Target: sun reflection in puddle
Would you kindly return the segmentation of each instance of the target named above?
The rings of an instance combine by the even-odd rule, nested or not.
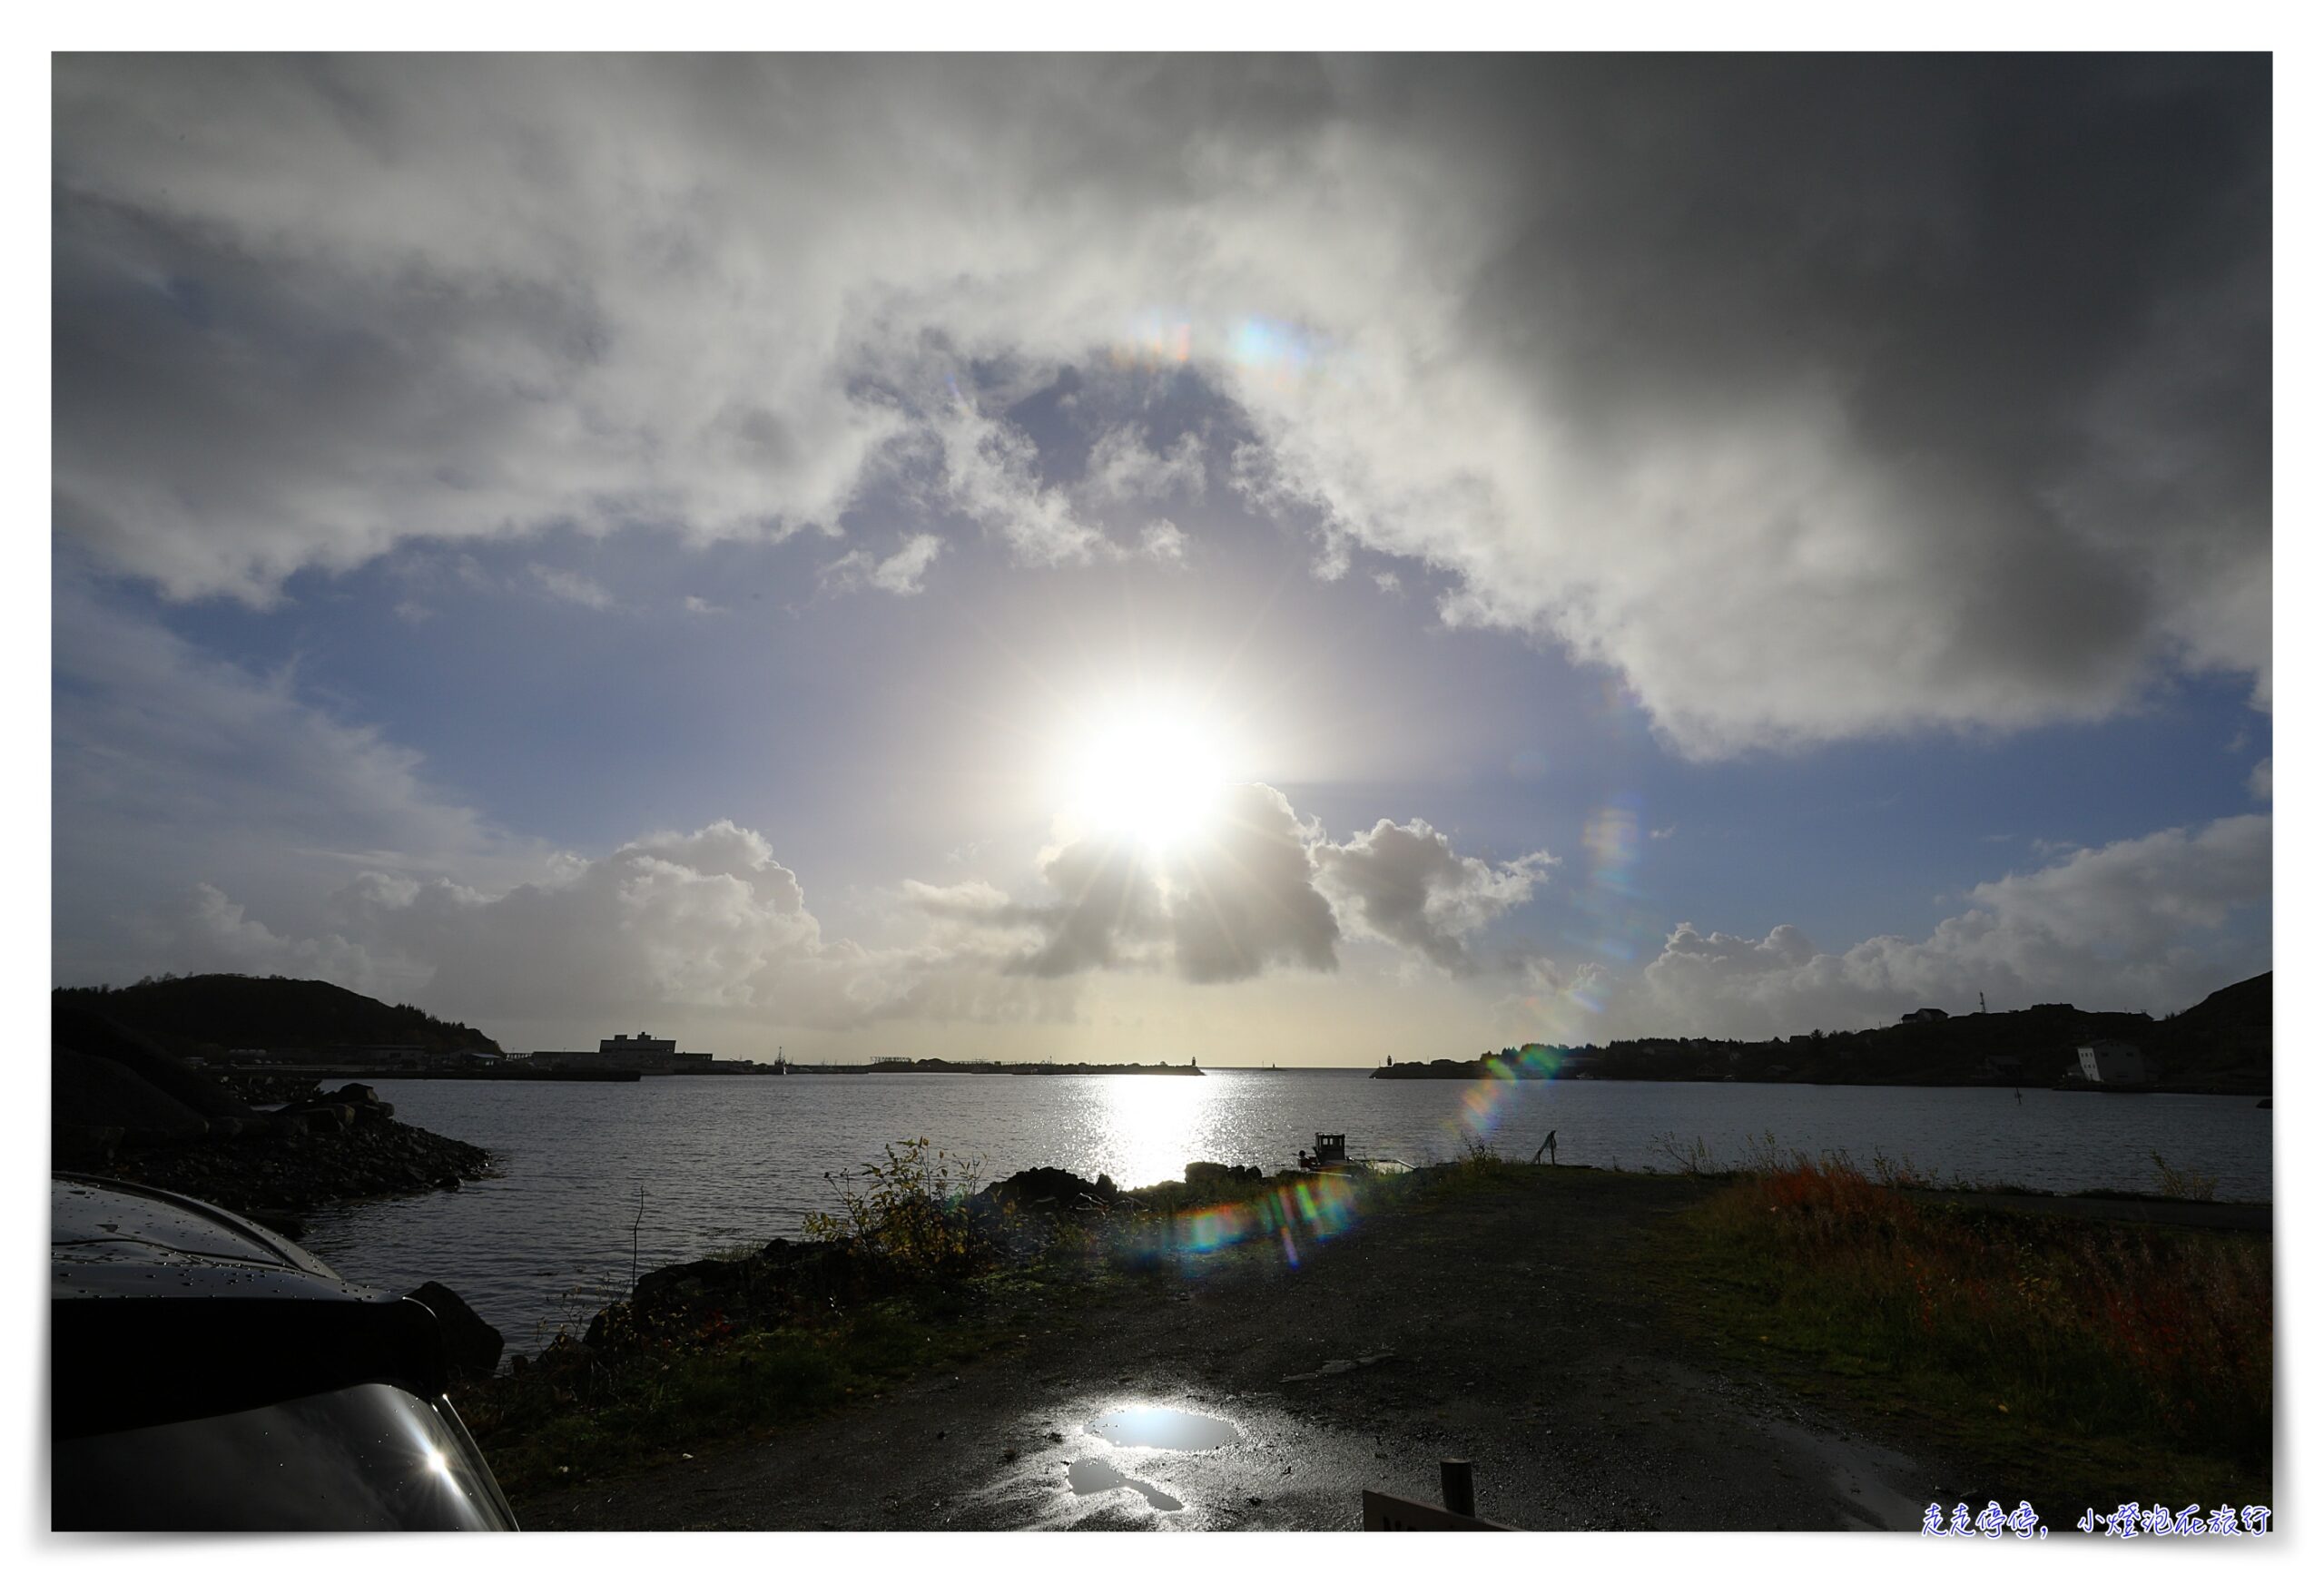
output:
[[[1226,1420],[1176,1409],[1147,1406],[1132,1406],[1115,1409],[1090,1421],[1089,1431],[1115,1445],[1187,1451],[1217,1450],[1241,1440],[1241,1431]]]

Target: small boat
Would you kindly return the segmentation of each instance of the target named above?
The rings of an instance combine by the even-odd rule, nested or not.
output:
[[[1314,1155],[1302,1153],[1297,1169],[1313,1174],[1350,1174],[1398,1175],[1410,1172],[1412,1168],[1407,1163],[1391,1158],[1350,1158],[1346,1153],[1345,1134],[1316,1134]]]

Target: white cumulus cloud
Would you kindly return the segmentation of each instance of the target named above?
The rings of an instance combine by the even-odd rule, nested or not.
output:
[[[1538,880],[1558,860],[1539,851],[1502,866],[1455,852],[1448,837],[1418,818],[1401,825],[1384,819],[1343,844],[1320,846],[1317,854],[1323,885],[1355,925],[1374,937],[1413,950],[1439,967],[1457,972],[1472,969],[1468,941],[1496,919],[1529,900]]]
[[[1878,936],[1837,952],[1820,950],[1796,927],[1781,924],[1758,939],[1680,924],[1637,978],[1610,987],[1602,1027],[1614,1036],[1755,1037],[1886,1024],[1920,1005],[1974,1009],[1980,991],[1997,1010],[2048,1000],[2165,1015],[2270,965],[2266,914],[2271,897],[2271,817],[2250,813],[2074,851],[2042,869],[1978,884],[1967,893],[1968,909],[1944,920],[1925,939]],[[2238,932],[2240,919],[2257,922],[2255,931]]]

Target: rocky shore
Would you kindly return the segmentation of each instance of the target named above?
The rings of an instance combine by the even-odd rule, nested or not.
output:
[[[335,1094],[249,1118],[241,1125],[188,1140],[115,1144],[108,1152],[103,1136],[92,1139],[76,1164],[60,1154],[58,1167],[84,1169],[191,1195],[288,1231],[312,1209],[334,1201],[435,1190],[449,1190],[491,1173],[491,1155],[481,1148],[391,1119],[391,1109],[369,1088],[350,1084]]]
[[[399,1122],[373,1088],[352,1082],[327,1093],[312,1082],[242,1092],[101,1016],[65,1007],[57,1015],[52,1050],[52,1162],[54,1168],[108,1175],[186,1194],[294,1234],[299,1219],[320,1204],[345,1199],[450,1188],[491,1173],[492,1156],[481,1148]]]

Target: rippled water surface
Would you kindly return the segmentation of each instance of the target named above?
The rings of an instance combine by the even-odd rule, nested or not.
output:
[[[2155,1188],[2157,1152],[2174,1167],[2217,1176],[2221,1198],[2271,1198],[2271,1120],[2251,1099],[1973,1089],[1857,1088],[1771,1085],[1371,1081],[1364,1071],[1214,1071],[1203,1077],[901,1076],[649,1078],[635,1085],[378,1081],[400,1119],[492,1149],[505,1174],[461,1191],[354,1206],[316,1217],[306,1243],[349,1278],[403,1291],[432,1277],[452,1286],[524,1352],[627,1286],[634,1242],[638,1270],[795,1233],[803,1212],[834,1206],[824,1175],[878,1156],[883,1144],[921,1136],[980,1166],[983,1180],[1044,1165],[1135,1185],[1176,1177],[1194,1159],[1285,1167],[1319,1131],[1345,1132],[1351,1154],[1423,1162],[1457,1156],[1472,1135],[1521,1160],[1555,1127],[1560,1164],[1678,1168],[1663,1140],[1702,1143],[1723,1162],[1770,1132],[1781,1147],[1904,1158],[1928,1174],[2055,1190]]]

